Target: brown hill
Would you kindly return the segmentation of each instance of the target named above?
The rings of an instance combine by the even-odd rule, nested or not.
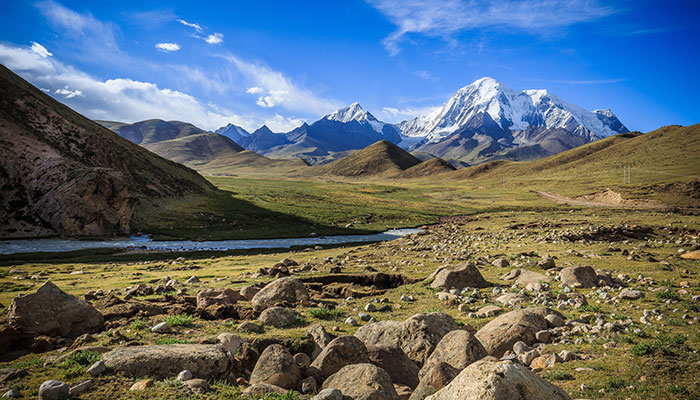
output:
[[[456,170],[456,168],[446,161],[440,158],[434,158],[422,162],[403,171],[395,176],[395,178],[404,179],[408,179],[419,178]]]
[[[209,162],[192,166],[198,171],[203,174],[209,175],[264,174],[283,174],[306,170],[310,165],[300,158],[292,160],[287,160],[271,159],[258,154],[252,151],[245,150],[237,153],[217,158]]]
[[[0,66],[0,190],[2,194],[0,201],[0,237],[23,237],[60,235],[71,236],[103,236],[129,233],[132,216],[143,205],[182,195],[214,192],[215,188],[193,170],[162,158],[119,136],[108,129],[86,118],[45,94],[3,66]]]
[[[373,176],[387,176],[394,175],[409,168],[421,163],[419,159],[389,141],[381,140],[367,147],[357,151],[346,157],[315,168],[315,173],[350,177]]]

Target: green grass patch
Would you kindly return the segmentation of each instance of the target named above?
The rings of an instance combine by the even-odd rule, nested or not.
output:
[[[575,378],[571,374],[565,371],[552,371],[544,374],[544,378],[549,380],[560,381],[568,380],[572,380]]]
[[[342,318],[345,314],[340,310],[335,309],[331,309],[324,307],[318,307],[320,308],[315,308],[308,310],[308,314],[312,317],[323,320],[330,320]]]
[[[164,339],[160,339],[155,342],[158,345],[179,344],[191,344],[192,342],[188,340],[175,338],[162,338]]]
[[[603,313],[602,309],[599,307],[595,305],[587,304],[588,305],[584,305],[578,309],[581,311],[584,312]]]
[[[666,289],[668,290],[660,291],[655,293],[655,297],[660,300],[680,300],[680,295],[675,291],[670,289]]]
[[[131,322],[129,326],[133,329],[138,330],[143,330],[147,329],[147,322],[140,318],[138,318]]]
[[[192,316],[187,314],[178,314],[176,315],[172,315],[165,318],[164,321],[171,325],[173,327],[194,327],[194,321]]]

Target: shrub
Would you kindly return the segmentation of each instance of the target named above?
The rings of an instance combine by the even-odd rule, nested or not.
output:
[[[588,312],[601,313],[603,312],[601,308],[597,306],[589,304],[585,305],[584,305],[578,309],[583,312]]]
[[[172,326],[190,327],[194,326],[193,317],[189,315],[185,314],[179,314],[175,315],[169,316],[163,320]]]
[[[324,307],[320,307],[318,308],[314,308],[309,310],[308,312],[310,316],[318,319],[327,320],[342,318],[344,314],[341,310],[331,309]]]
[[[138,318],[136,319],[130,323],[130,327],[133,329],[138,330],[144,330],[147,328],[147,324],[146,321],[145,321],[140,318]]]
[[[648,342],[642,342],[644,343],[639,343],[634,346],[633,346],[631,351],[634,356],[643,356],[648,355],[654,352],[656,346],[652,343]]]
[[[655,296],[660,300],[680,300],[680,295],[676,292],[672,290],[668,289],[664,291],[662,291],[656,292]]]

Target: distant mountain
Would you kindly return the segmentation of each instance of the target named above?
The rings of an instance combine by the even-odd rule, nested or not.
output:
[[[519,93],[491,78],[482,78],[459,90],[440,108],[431,113],[396,124],[402,136],[402,146],[412,151],[428,152],[434,155],[464,163],[475,164],[494,159],[526,160],[540,158],[579,146],[594,140],[629,131],[610,110],[587,111],[580,107],[566,102],[545,90],[527,90]]]
[[[327,115],[310,125],[305,123],[301,126],[287,133],[274,133],[264,126],[254,132],[247,137],[242,138],[239,143],[246,149],[260,153],[268,157],[289,159],[296,158],[302,158],[312,163],[317,163],[345,155],[350,151],[361,149],[380,140],[388,140],[395,143],[401,142],[401,136],[394,125],[381,122],[370,113],[366,111],[356,102],[348,106]]]
[[[121,136],[152,151],[157,154],[170,160],[193,167],[199,164],[205,163],[220,157],[224,157],[245,150],[232,139],[217,133],[208,132],[188,123],[177,121],[167,121],[156,119],[151,119],[130,124],[110,121],[96,121],[117,133]]]
[[[362,149],[357,151],[346,157],[315,168],[316,173],[350,177],[383,176],[394,175],[421,163],[420,160],[396,145],[386,140],[382,140]]]
[[[191,194],[202,194],[214,192],[216,188],[194,171],[150,152],[75,112],[25,81],[4,66],[0,66],[0,175],[2,194],[0,200],[0,237],[71,236],[108,236],[129,233],[134,216],[146,206],[156,206],[164,200]]]
[[[288,160],[270,159],[251,151],[246,150],[235,154],[217,158],[207,163],[201,164],[196,166],[197,170],[202,173],[209,175],[218,175],[222,176],[243,174],[248,176],[253,175],[263,175],[272,173],[278,175],[293,174],[297,172],[304,172],[310,167],[304,160],[300,159]]]
[[[214,131],[214,132],[227,137],[239,144],[242,139],[250,135],[250,133],[241,127],[230,123],[229,124]]]

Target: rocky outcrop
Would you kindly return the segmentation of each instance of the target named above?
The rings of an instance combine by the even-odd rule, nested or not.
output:
[[[515,310],[499,316],[481,328],[475,335],[484,347],[488,354],[497,357],[501,357],[506,350],[510,350],[516,342],[522,341],[529,345],[535,344],[537,332],[548,328],[547,315],[553,315],[563,320],[563,316],[558,312],[548,308],[542,307],[517,310]]]
[[[101,329],[104,323],[104,317],[90,304],[78,298],[63,291],[52,282],[48,281],[33,294],[18,296],[14,299],[9,308],[9,321],[11,325],[28,331],[50,336],[76,337],[82,334],[95,332]]]
[[[570,400],[568,394],[562,389],[546,381],[520,364],[515,362],[490,360],[485,359],[472,364],[466,368],[449,384],[431,396],[427,397],[427,400],[500,400],[527,399],[550,400]]]
[[[288,327],[297,324],[301,316],[295,310],[283,307],[272,307],[264,310],[257,319],[265,325],[281,328]]]
[[[438,391],[447,385],[459,374],[460,370],[444,362],[438,362],[430,367],[422,376],[418,385],[411,395],[409,400],[422,400]]]
[[[201,309],[205,309],[210,306],[215,305],[232,305],[236,304],[238,300],[244,300],[240,294],[229,288],[213,288],[211,289],[207,289],[200,291],[197,295],[197,308]]]
[[[434,288],[449,289],[453,288],[460,290],[465,287],[478,288],[482,288],[490,286],[490,285],[483,277],[476,267],[471,263],[463,263],[450,267],[441,269],[436,273],[433,281],[430,286]]]
[[[294,307],[305,301],[308,301],[309,297],[308,291],[302,282],[292,277],[283,277],[271,282],[258,292],[255,295],[252,300],[252,305],[256,311],[261,311],[269,307],[277,306]]]
[[[323,389],[334,388],[341,390],[344,396],[348,396],[355,400],[398,400],[398,396],[392,384],[391,378],[387,372],[380,368],[372,364],[366,363],[347,365],[327,379],[323,384]]]
[[[194,377],[209,379],[223,376],[228,370],[230,363],[227,353],[220,347],[215,345],[193,344],[173,344],[168,345],[134,346],[117,348],[107,353],[103,356],[106,367],[132,377],[153,377],[157,379],[162,379],[177,376],[180,371],[187,370],[191,371]]]
[[[375,345],[401,348],[411,360],[421,366],[444,335],[453,330],[459,329],[456,323],[449,315],[442,313],[419,313],[402,322],[398,321],[381,321],[363,326],[356,331],[355,335],[367,345]]]
[[[301,374],[294,359],[284,346],[278,344],[274,344],[267,347],[260,356],[252,372],[250,379],[250,384],[266,384],[273,385],[287,389],[296,389],[298,384],[301,379]]]

